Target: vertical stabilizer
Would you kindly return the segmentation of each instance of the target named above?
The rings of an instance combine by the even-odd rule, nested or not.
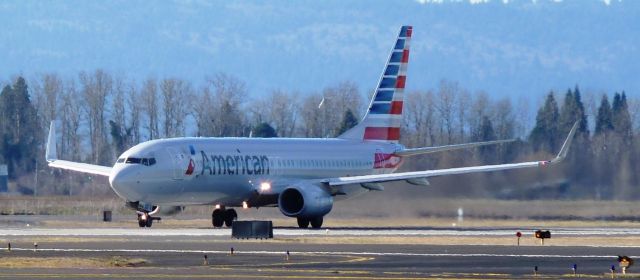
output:
[[[375,91],[366,114],[362,120],[358,125],[342,134],[337,138],[349,139],[381,141],[398,143],[400,135],[400,129],[402,122],[403,98],[406,79],[406,74],[408,62],[410,41],[412,34],[412,26],[402,26],[399,33]]]

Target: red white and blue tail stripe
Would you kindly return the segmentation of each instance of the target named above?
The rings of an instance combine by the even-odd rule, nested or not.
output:
[[[412,26],[402,26],[379,82],[366,114],[361,122],[355,127],[338,137],[341,138],[383,141],[388,142],[398,142],[400,135],[400,129],[402,122],[403,100],[409,54],[410,41],[412,34]]]

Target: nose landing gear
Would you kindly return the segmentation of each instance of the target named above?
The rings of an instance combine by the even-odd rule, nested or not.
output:
[[[233,209],[224,209],[226,208],[222,206],[220,207],[215,209],[212,213],[212,223],[213,227],[218,228],[223,226],[223,224],[228,227],[231,227],[233,223],[237,218],[238,217],[237,212]]]
[[[139,212],[137,213],[138,217],[138,223],[139,227],[151,227],[153,223],[154,220],[161,220],[161,218],[159,217],[153,217],[149,214],[151,213],[143,212]]]

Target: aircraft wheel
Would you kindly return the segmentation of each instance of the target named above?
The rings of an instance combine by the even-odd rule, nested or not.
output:
[[[139,227],[151,227],[153,222],[153,219],[146,213],[142,214],[139,214],[138,217],[138,223]]]
[[[237,220],[238,214],[237,216],[237,212],[233,209],[227,209],[224,214],[224,223],[226,227],[231,227],[234,221]]]
[[[312,228],[317,229],[321,228],[321,227],[323,223],[323,217],[321,216],[319,217],[315,217],[310,219],[310,223]]]
[[[153,219],[150,217],[148,218],[147,219],[145,225],[145,226],[150,228],[151,227],[153,223]]]
[[[215,209],[212,214],[212,223],[213,227],[222,227],[224,223],[224,217],[225,211],[221,209]]]
[[[302,228],[307,228],[309,226],[310,220],[307,218],[297,217],[297,222],[299,227]]]

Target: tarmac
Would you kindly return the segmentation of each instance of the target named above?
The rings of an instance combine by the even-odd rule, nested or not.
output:
[[[317,230],[289,228],[274,228],[274,239],[262,240],[232,240],[229,229],[127,228],[62,228],[32,227],[4,225],[0,233],[0,259],[0,278],[10,279],[198,279],[439,279],[530,279],[534,277],[548,279],[585,277],[610,278],[613,264],[616,277],[622,276],[617,261],[619,254],[636,258],[640,257],[640,245],[602,245],[564,246],[560,244],[542,245],[535,242],[528,232],[526,245],[492,245],[491,240],[514,234],[514,229],[507,228],[334,228]],[[640,228],[553,228],[553,235],[565,238],[588,238],[606,239],[614,237],[640,237]],[[406,242],[402,244],[385,244],[385,238],[415,238],[432,236],[446,240],[459,237],[488,238],[485,245],[426,244]],[[640,277],[638,273],[626,277]],[[349,238],[350,242],[344,242],[344,238]]]

